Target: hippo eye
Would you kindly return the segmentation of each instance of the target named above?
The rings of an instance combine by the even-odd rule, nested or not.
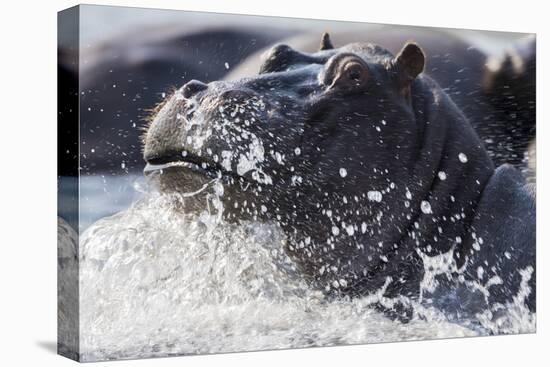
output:
[[[347,65],[346,64],[345,71],[350,81],[353,82],[361,82],[362,78],[365,76],[364,69],[359,63],[352,62]]]
[[[353,90],[360,89],[367,86],[370,75],[367,64],[360,58],[354,55],[348,55],[341,55],[330,62],[327,68],[325,76],[325,85],[327,85],[329,90],[331,89],[344,90]]]

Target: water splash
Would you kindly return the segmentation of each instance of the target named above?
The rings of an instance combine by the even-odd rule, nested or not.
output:
[[[194,195],[172,195],[148,193],[127,210],[100,220],[87,229],[80,238],[80,357],[85,361],[176,355],[306,347],[471,336],[493,333],[525,331],[525,325],[534,327],[534,317],[519,306],[513,309],[510,316],[496,321],[493,314],[481,315],[486,331],[474,330],[449,321],[446,316],[425,302],[414,302],[404,297],[389,299],[384,296],[384,289],[361,298],[328,301],[320,292],[309,287],[283,249],[287,239],[275,223],[251,223],[231,224],[222,219],[223,207],[220,199],[224,189],[218,181],[211,181],[201,192],[207,191],[203,211],[192,214],[184,212],[182,201],[193,200]],[[422,285],[428,293],[437,287],[436,276],[452,270],[450,257],[425,258],[425,267],[430,269]],[[376,302],[392,309],[397,303],[414,307],[415,315],[409,323],[389,319],[374,308]],[[511,303],[519,305],[529,290],[523,289]],[[530,272],[526,268],[524,281],[526,288]]]

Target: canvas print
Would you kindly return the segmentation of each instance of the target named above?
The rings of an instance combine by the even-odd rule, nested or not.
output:
[[[85,5],[59,12],[58,124],[58,349],[60,354],[81,361],[90,361],[267,350],[536,332],[535,241],[536,35],[530,34],[222,14]]]

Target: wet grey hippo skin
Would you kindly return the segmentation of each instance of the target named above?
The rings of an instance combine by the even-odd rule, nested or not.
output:
[[[534,265],[535,243],[534,239],[535,213],[533,196],[524,185],[521,175],[510,165],[496,170],[481,141],[463,114],[434,81],[424,74],[425,55],[416,43],[407,43],[396,56],[379,46],[366,43],[355,43],[334,49],[326,34],[317,53],[305,54],[284,45],[275,46],[267,56],[258,75],[231,82],[189,82],[171,96],[158,112],[145,136],[144,158],[151,165],[179,165],[158,175],[162,186],[167,191],[190,191],[215,178],[224,183],[224,214],[227,220],[258,220],[275,221],[288,233],[285,248],[309,283],[334,297],[363,295],[382,289],[388,297],[430,298],[429,294],[419,294],[425,272],[423,259],[450,253],[458,266],[454,276],[441,282],[446,285],[434,291],[434,304],[461,317],[477,312],[482,302],[496,308],[520,288],[520,272]],[[476,291],[463,292],[497,274],[503,282],[487,298]],[[527,306],[534,310],[534,272],[527,284],[533,288]]]
[[[446,285],[433,294],[434,304],[444,309],[456,319],[463,319],[473,312],[482,314],[490,305],[491,316],[494,320],[509,307],[503,301],[517,299],[532,311],[536,311],[536,302],[535,291],[536,285],[535,262],[536,229],[535,206],[535,184],[525,184],[522,174],[510,165],[504,165],[497,168],[484,190],[466,237],[471,245],[462,247],[454,253],[460,268],[467,261],[467,266],[462,274],[465,279],[458,284],[451,284],[445,279],[439,280]],[[482,289],[472,290],[479,285],[483,285]],[[476,279],[472,284],[468,284],[470,279]]]

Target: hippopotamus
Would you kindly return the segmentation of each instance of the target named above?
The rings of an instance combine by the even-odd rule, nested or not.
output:
[[[324,292],[328,298],[355,297],[381,292],[386,297],[403,297],[429,303],[459,319],[490,310],[494,315],[514,299],[520,299],[530,311],[535,311],[535,210],[534,187],[525,183],[520,172],[510,165],[496,167],[469,121],[453,101],[425,71],[426,56],[419,44],[409,41],[395,54],[376,44],[360,42],[334,47],[328,34],[324,34],[318,51],[311,53],[300,52],[282,43],[274,47],[266,54],[258,75],[231,81],[189,81],[171,95],[157,111],[144,136],[144,156],[149,174],[158,173],[160,187],[166,191],[196,191],[213,180],[223,184],[223,217],[229,221],[255,220],[276,222],[286,234],[285,250],[309,285]],[[434,275],[433,261],[441,257],[447,258],[448,270]],[[422,285],[431,274],[439,285],[427,291]]]

